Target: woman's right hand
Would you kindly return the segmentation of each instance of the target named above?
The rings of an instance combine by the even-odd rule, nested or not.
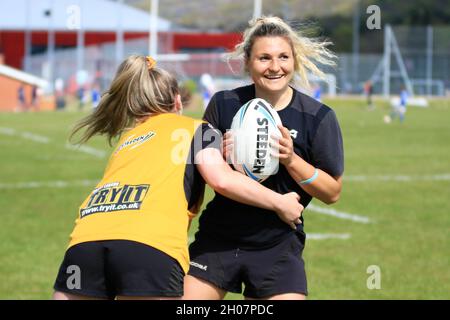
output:
[[[280,196],[280,200],[277,205],[277,209],[276,212],[280,219],[284,222],[291,226],[291,228],[295,230],[297,229],[296,225],[301,223],[300,217],[304,209],[304,207],[299,203],[300,197],[297,193],[291,192]]]
[[[227,163],[232,163],[233,151],[233,137],[232,132],[233,131],[229,130],[224,134],[223,139],[223,154],[224,158]]]

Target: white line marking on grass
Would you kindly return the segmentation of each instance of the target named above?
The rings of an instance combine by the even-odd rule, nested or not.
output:
[[[43,143],[47,144],[52,140],[47,137],[28,132],[18,133],[15,129],[11,128],[4,127],[0,127],[0,134],[12,136],[18,136],[23,138],[29,140],[39,143]],[[79,146],[75,146],[68,143],[66,143],[65,148],[69,150],[85,153],[94,156],[98,158],[105,158],[106,154],[106,151],[87,146],[83,145]]]
[[[48,144],[50,140],[48,137],[38,135],[28,132],[23,132],[20,136],[25,139],[30,140],[35,142],[40,143]]]
[[[15,135],[15,130],[11,128],[4,127],[0,127],[0,133],[3,134],[12,136]]]
[[[83,145],[79,146],[75,146],[67,143],[65,147],[69,150],[81,152],[89,154],[99,158],[103,158],[106,156],[106,152],[103,150],[98,149],[91,147]]]
[[[342,212],[338,211],[334,209],[320,207],[312,204],[309,204],[307,208],[308,209],[315,212],[322,214],[329,215],[337,218],[349,220],[362,223],[367,224],[371,222],[369,218],[364,216]]]
[[[306,233],[306,239],[309,240],[323,240],[334,239],[347,240],[351,238],[351,234],[331,234],[311,233]]]
[[[370,176],[364,175],[354,175],[344,176],[344,181],[366,182],[367,181],[384,181],[382,182],[391,181],[403,182],[422,181],[450,181],[450,173],[442,173],[444,174],[428,175],[417,176],[403,175],[374,175]]]
[[[11,136],[19,136],[25,139],[40,143],[49,143],[50,139],[47,137],[28,132],[24,132],[20,133],[16,132],[17,131],[12,128],[2,127],[0,127],[0,133],[3,134]]]
[[[24,189],[45,188],[65,188],[83,186],[94,186],[99,182],[95,180],[79,180],[77,181],[59,181],[37,182],[30,182],[8,183],[0,183],[0,189]]]

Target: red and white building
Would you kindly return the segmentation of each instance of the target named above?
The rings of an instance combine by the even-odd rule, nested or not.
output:
[[[25,56],[47,52],[47,47],[49,40],[54,43],[54,50],[76,47],[81,38],[85,47],[107,43],[113,43],[117,41],[118,34],[123,34],[124,41],[141,38],[148,39],[151,17],[149,13],[123,4],[119,1],[96,0],[0,0],[0,52],[6,65],[19,69],[25,69],[26,65]],[[241,35],[234,33],[205,33],[178,29],[168,20],[159,18],[157,22],[158,34],[159,52],[166,53],[220,51],[226,51],[232,49],[239,40]],[[52,41],[49,36],[49,31],[54,37]]]

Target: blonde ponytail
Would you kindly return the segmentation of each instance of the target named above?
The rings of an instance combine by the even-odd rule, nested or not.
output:
[[[127,58],[119,67],[115,77],[108,91],[103,95],[99,104],[95,111],[77,124],[70,135],[70,141],[79,130],[86,129],[77,143],[84,143],[92,137],[98,134],[107,136],[111,146],[114,138],[120,136],[124,130],[135,125],[137,120],[150,116],[163,113],[171,112],[174,108],[176,96],[179,92],[177,80],[165,70],[155,67],[154,63],[150,66],[148,57],[134,55]]]

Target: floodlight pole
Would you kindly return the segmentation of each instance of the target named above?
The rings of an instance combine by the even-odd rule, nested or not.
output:
[[[254,0],[254,5],[253,18],[256,19],[256,18],[261,17],[262,13],[262,0]]]
[[[30,60],[31,52],[32,40],[31,13],[31,7],[30,0],[27,0],[25,5],[26,5],[25,11],[26,17],[25,36],[24,40],[25,50],[25,54],[24,58],[23,67],[26,72],[30,72],[31,67],[30,66]]]
[[[426,67],[427,87],[427,95],[430,96],[432,95],[432,69],[433,49],[433,27],[429,25],[428,27],[427,25],[427,62]]]
[[[353,44],[352,69],[353,73],[352,75],[353,85],[357,85],[359,78],[358,80],[359,68],[359,62],[360,40],[360,0],[358,0],[355,4],[353,18]]]
[[[79,25],[75,26],[77,27],[77,50],[76,48],[77,56],[77,71],[82,70],[84,67],[84,37],[83,22],[82,15],[83,17],[84,0],[79,0],[79,6],[80,10],[79,15],[80,13],[79,20]]]
[[[123,58],[124,54],[124,41],[123,20],[123,0],[117,0],[117,19],[116,40],[116,54],[115,58],[116,62],[116,66],[118,66],[121,62]]]
[[[50,8],[48,12],[48,28],[47,51],[48,73],[48,80],[50,84],[49,88],[52,93],[54,89],[54,79],[55,57],[55,31],[54,18],[55,14],[54,4],[54,0],[50,0]]]
[[[391,51],[391,28],[389,24],[385,24],[384,41],[384,52],[383,63],[384,67],[383,78],[383,94],[385,98],[389,98],[390,92],[390,73]]]
[[[158,32],[157,27],[158,15],[158,11],[159,1],[157,0],[151,0],[150,15],[150,28],[149,37],[150,35],[149,44],[149,53],[152,57],[156,58],[158,51]]]

